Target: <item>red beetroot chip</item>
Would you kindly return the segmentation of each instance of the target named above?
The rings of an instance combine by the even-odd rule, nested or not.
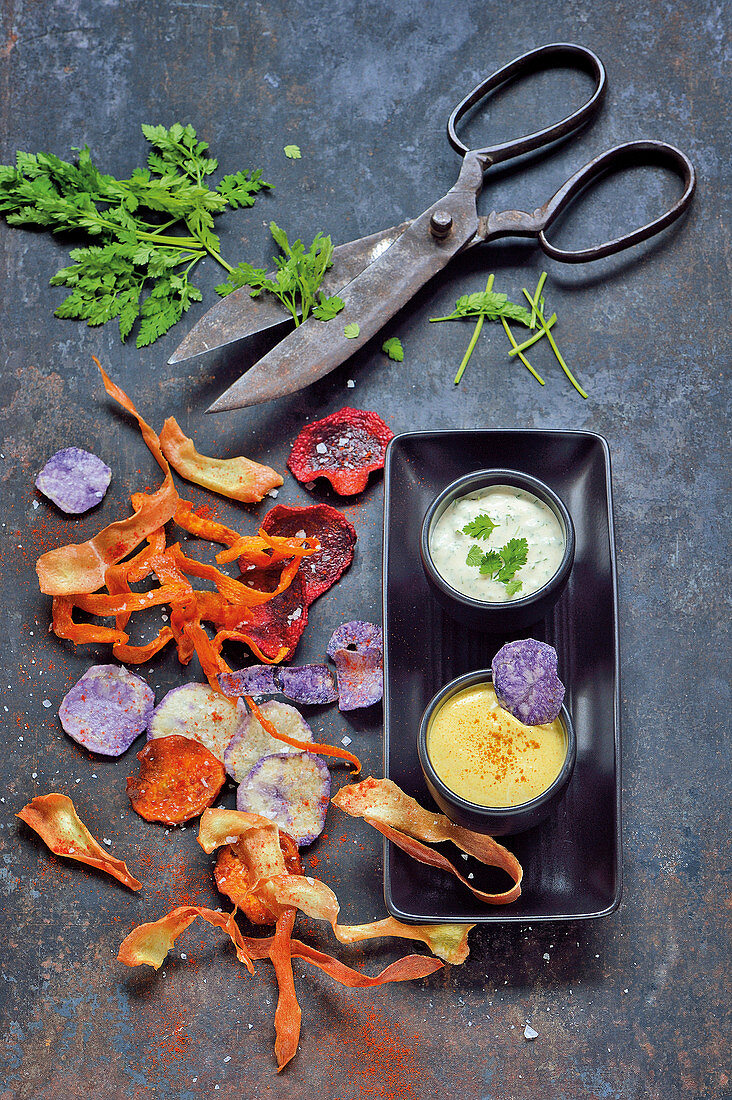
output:
[[[301,483],[309,483],[320,477],[328,478],[336,492],[342,495],[353,495],[365,489],[370,472],[383,468],[386,448],[394,433],[375,412],[345,407],[321,420],[306,425],[297,436],[287,464],[294,475]]]
[[[357,536],[355,528],[339,510],[327,504],[318,504],[310,506],[275,505],[262,520],[262,528],[270,535],[287,537],[300,536],[317,537],[322,548],[316,553],[302,559],[299,570],[304,582],[305,598],[308,606],[334,584],[352,563]]]
[[[280,656],[280,660],[288,660],[293,654],[307,623],[308,616],[304,580],[298,571],[287,589],[264,604],[249,609],[247,621],[238,628],[255,643],[265,657],[271,659],[277,658],[283,646],[287,651]],[[276,587],[280,570],[256,570],[242,576],[246,583],[259,590],[270,591]]]

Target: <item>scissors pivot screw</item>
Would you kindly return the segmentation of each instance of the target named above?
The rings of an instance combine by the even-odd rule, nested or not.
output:
[[[453,225],[453,219],[451,215],[448,211],[438,209],[432,213],[430,220],[430,232],[437,240],[446,238],[449,234]]]

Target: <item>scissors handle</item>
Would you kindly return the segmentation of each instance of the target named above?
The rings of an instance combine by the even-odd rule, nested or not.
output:
[[[689,207],[696,185],[696,175],[692,163],[684,153],[670,144],[653,140],[640,140],[622,144],[598,156],[576,172],[537,213],[540,223],[538,238],[540,246],[547,255],[556,260],[567,263],[582,263],[611,255],[644,241],[671,225]],[[683,193],[667,211],[652,221],[624,235],[599,245],[580,250],[565,250],[552,245],[546,238],[546,231],[580,193],[593,182],[612,172],[626,167],[660,165],[678,174],[683,184]]]
[[[606,91],[607,78],[603,64],[594,52],[584,47],[568,43],[557,43],[541,46],[517,58],[488,77],[469,93],[452,112],[447,123],[447,137],[453,149],[464,156],[470,149],[457,137],[456,126],[465,113],[496,89],[502,85],[535,72],[560,66],[577,68],[590,73],[595,81],[595,88],[590,98],[575,111],[553,125],[528,135],[473,151],[482,160],[484,168],[527,153],[570,135],[584,126],[599,108]]]

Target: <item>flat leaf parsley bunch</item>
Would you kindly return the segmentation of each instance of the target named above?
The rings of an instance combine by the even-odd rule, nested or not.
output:
[[[224,176],[212,190],[205,181],[218,168],[218,161],[208,155],[208,144],[198,139],[193,126],[176,123],[170,127],[142,125],[143,133],[152,147],[145,168],[137,168],[126,181],[101,172],[92,161],[88,147],[81,148],[75,164],[48,153],[31,154],[18,151],[15,166],[0,166],[0,212],[11,226],[41,226],[55,233],[69,231],[88,235],[94,242],[71,250],[72,264],[59,270],[50,284],[69,287],[71,292],[55,312],[58,317],[82,319],[94,327],[118,318],[121,340],[126,339],[139,316],[138,348],[149,344],[165,333],[202,294],[190,281],[189,274],[201,258],[208,254],[230,273],[234,270],[219,254],[220,241],[214,230],[214,217],[225,209],[252,206],[259,191],[272,186],[261,178],[261,171],[240,171]]]

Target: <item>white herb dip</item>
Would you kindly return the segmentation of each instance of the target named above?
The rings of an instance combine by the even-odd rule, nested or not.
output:
[[[564,555],[565,541],[561,526],[554,512],[534,495],[514,486],[493,485],[456,499],[448,507],[430,532],[430,551],[434,565],[445,581],[460,593],[488,603],[503,603],[522,598],[542,588],[557,571]],[[480,573],[479,568],[465,564],[471,546],[478,545],[482,551],[499,550],[512,538],[526,538],[528,545],[527,563],[517,571],[514,577],[522,582],[522,588],[509,598],[505,584]],[[463,528],[480,514],[487,514],[496,526],[486,540],[474,538],[464,533]]]

